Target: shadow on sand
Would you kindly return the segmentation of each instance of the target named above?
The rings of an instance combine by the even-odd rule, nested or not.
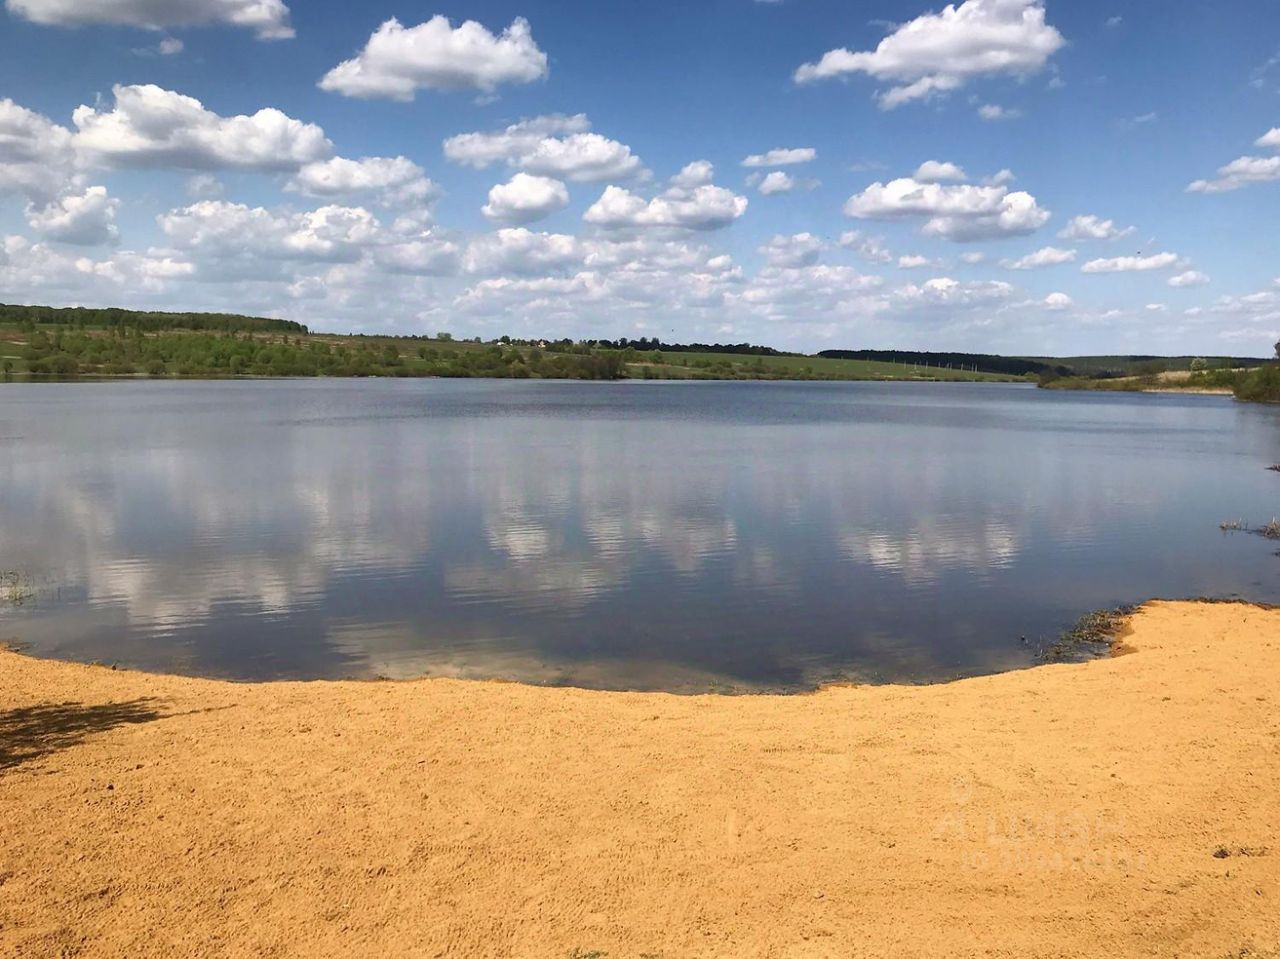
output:
[[[0,711],[0,772],[78,744],[93,734],[105,732],[120,726],[144,723],[163,718],[166,714],[158,710],[153,699],[143,698],[125,702],[92,705],[74,702],[41,704]]]

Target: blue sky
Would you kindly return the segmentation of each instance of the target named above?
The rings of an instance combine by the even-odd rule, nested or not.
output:
[[[1280,19],[1266,0],[1210,5],[1189,0],[971,0],[945,8],[927,0],[550,3],[473,2],[464,6],[283,0],[6,0],[0,30],[0,301],[234,310],[285,316],[324,330],[631,337],[763,342],[788,348],[891,347],[1049,353],[1089,352],[1268,353],[1280,333]]]

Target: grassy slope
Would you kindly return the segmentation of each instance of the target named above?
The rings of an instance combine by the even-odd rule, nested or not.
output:
[[[6,360],[12,362],[14,371],[20,372],[25,370],[26,364],[21,355],[25,341],[24,336],[17,329],[0,326],[0,369]]]
[[[707,353],[665,353],[664,366],[668,369],[685,369],[697,373],[715,372],[699,368],[700,363],[728,364],[732,372],[753,375],[762,369],[765,376],[839,379],[844,380],[869,380],[873,379],[971,381],[1019,381],[1021,378],[933,367],[917,366],[862,360],[833,359],[811,356],[753,356]]]
[[[1031,360],[1070,367],[1083,375],[1099,371],[1119,371],[1137,374],[1153,362],[1158,362],[1168,371],[1189,372],[1195,356],[1158,357],[1154,358],[1113,355],[1095,355],[1091,356],[1047,357],[1025,357]],[[1258,358],[1229,357],[1221,356],[1204,356],[1210,368],[1217,369],[1228,362],[1235,366],[1257,366],[1262,360]]]
[[[759,356],[713,353],[667,352],[655,364],[647,353],[639,354],[636,362],[628,364],[627,374],[634,378],[689,379],[767,379],[1017,381],[1012,377],[941,368],[859,360],[848,360],[803,356]],[[290,342],[323,343],[335,348],[344,346],[354,351],[371,347],[380,352],[390,345],[399,353],[401,365],[406,372],[427,372],[432,366],[418,357],[418,351],[423,347],[446,354],[457,355],[488,350],[491,344],[392,337],[355,337],[333,334],[311,334],[307,336],[287,336]],[[23,357],[27,336],[19,327],[0,325],[0,365],[7,359],[13,364],[13,373],[22,374],[28,367]],[[280,341],[280,333],[254,334],[254,339],[268,344]],[[531,350],[519,346],[519,351],[527,358]],[[41,331],[52,334],[55,328],[42,326]],[[182,331],[171,331],[163,335],[183,335]],[[83,331],[95,336],[101,331]],[[548,357],[555,356],[555,352],[545,351]]]
[[[632,378],[693,379],[917,380],[1017,382],[1019,377],[929,366],[854,359],[838,359],[813,356],[761,356],[721,353],[665,352],[656,364],[645,352],[626,368]],[[390,345],[398,351],[405,373],[429,373],[433,365],[418,358],[418,350],[424,347],[447,354],[459,355],[488,349],[490,344],[393,337],[355,337],[333,334],[315,334],[289,338],[307,343],[319,342],[357,350],[371,346],[380,351]],[[0,323],[0,365],[9,362],[15,375],[27,370],[23,354],[27,337],[18,326]],[[1055,388],[1122,390],[1151,389],[1157,382],[1134,379],[1092,380],[1073,377],[1053,384]],[[1033,358],[1083,369],[1136,367],[1142,362],[1119,356],[1091,356],[1087,357]],[[1196,386],[1173,373],[1159,377],[1158,387],[1164,389]],[[1191,357],[1176,357],[1163,360],[1171,371],[1189,368]],[[278,342],[281,334],[269,333],[254,335],[264,343]],[[518,348],[526,358],[530,351],[526,348]],[[1219,358],[1209,358],[1215,365]],[[52,327],[41,327],[51,333]]]

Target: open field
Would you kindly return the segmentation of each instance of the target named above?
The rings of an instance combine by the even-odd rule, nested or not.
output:
[[[273,321],[245,317],[240,327],[221,330],[94,325],[92,316],[73,325],[62,323],[18,324],[0,317],[0,370],[11,376],[237,376],[453,376],[561,378],[907,380],[937,381],[1015,380],[1020,378],[931,365],[836,359],[812,356],[620,349],[563,341],[552,343],[473,342],[444,337],[357,336],[309,333],[268,327]]]
[[[847,380],[901,380],[906,379],[956,381],[1021,381],[1021,377],[984,373],[936,366],[829,358],[817,356],[752,356],[728,354],[681,352],[670,352],[663,355],[663,364],[668,372],[687,370],[692,374],[731,372],[751,377],[806,378],[821,378]]]
[[[0,656],[0,956],[295,956],[656,957],[1186,957],[1275,956],[1280,948],[1280,612],[1229,604],[1153,603],[1136,614],[1119,656],[924,687],[840,687],[805,696],[726,697],[612,693],[467,682],[229,684]]]

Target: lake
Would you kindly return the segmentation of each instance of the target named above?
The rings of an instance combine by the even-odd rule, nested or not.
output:
[[[1023,667],[1082,613],[1154,597],[1216,596],[1280,602],[1280,543],[1218,529],[1225,520],[1260,524],[1280,513],[1280,475],[1263,468],[1280,460],[1280,409],[1212,397],[1048,392],[1021,385],[868,383],[624,383],[294,380],[0,385],[0,570],[10,571],[8,600],[0,591],[0,638],[42,656],[234,679],[454,676],[619,689],[750,691],[808,689],[829,681],[923,682]]]

